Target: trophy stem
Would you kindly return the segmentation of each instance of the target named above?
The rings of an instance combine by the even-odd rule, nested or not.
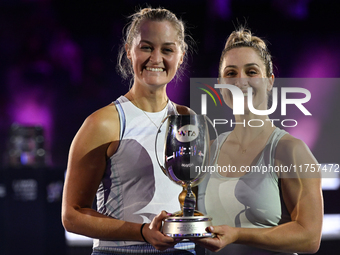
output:
[[[186,184],[183,184],[182,187],[182,192],[179,194],[178,199],[180,204],[180,208],[182,212],[183,211],[184,201],[187,193]]]
[[[196,198],[193,192],[192,193],[191,183],[187,183],[186,187],[187,193],[184,201],[183,210],[183,215],[186,216],[194,216],[195,207],[196,203]]]

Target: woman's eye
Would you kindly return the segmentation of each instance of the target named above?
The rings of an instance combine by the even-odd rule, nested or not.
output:
[[[151,50],[151,47],[149,46],[141,46],[141,49],[144,50]]]
[[[236,72],[232,71],[227,72],[225,73],[225,77],[231,77],[236,75]]]
[[[166,48],[162,50],[165,51],[163,52],[169,53],[173,52],[173,49],[169,48]]]
[[[249,73],[247,74],[252,75],[256,75],[259,73],[255,70],[251,70],[247,72]]]

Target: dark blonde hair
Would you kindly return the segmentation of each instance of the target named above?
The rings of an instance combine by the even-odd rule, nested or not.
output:
[[[125,79],[132,79],[130,80],[132,84],[134,73],[133,68],[131,62],[127,59],[125,48],[125,44],[132,45],[133,40],[140,32],[140,28],[141,22],[145,20],[156,21],[167,21],[171,23],[177,31],[179,41],[182,52],[187,52],[189,46],[186,42],[186,38],[184,22],[177,18],[175,14],[168,10],[163,8],[144,8],[129,17],[130,21],[126,26],[122,44],[119,51],[118,57],[117,70],[120,75]],[[186,55],[185,53],[183,64],[179,67],[178,72],[181,74],[185,65],[186,59]]]
[[[226,53],[230,50],[234,48],[245,47],[250,47],[254,49],[259,55],[263,61],[266,69],[266,76],[269,77],[272,75],[273,71],[272,57],[268,50],[266,43],[260,38],[256,36],[252,35],[251,31],[241,26],[238,30],[232,32],[228,38],[223,51],[220,58],[219,69],[219,77],[221,77],[221,71],[223,59]]]

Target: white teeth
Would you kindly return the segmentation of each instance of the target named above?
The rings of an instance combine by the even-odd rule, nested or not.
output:
[[[158,72],[162,72],[163,70],[163,68],[156,68],[146,67],[146,70],[149,71]]]

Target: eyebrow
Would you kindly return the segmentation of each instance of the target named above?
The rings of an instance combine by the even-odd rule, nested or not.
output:
[[[246,67],[255,66],[260,67],[257,63],[249,63],[244,66]],[[225,67],[224,70],[227,68],[237,68],[237,66],[235,65],[229,65]]]
[[[152,45],[153,45],[153,43],[147,40],[141,40],[140,43],[146,43]],[[172,42],[167,42],[163,43],[163,45],[176,45],[176,43]]]

